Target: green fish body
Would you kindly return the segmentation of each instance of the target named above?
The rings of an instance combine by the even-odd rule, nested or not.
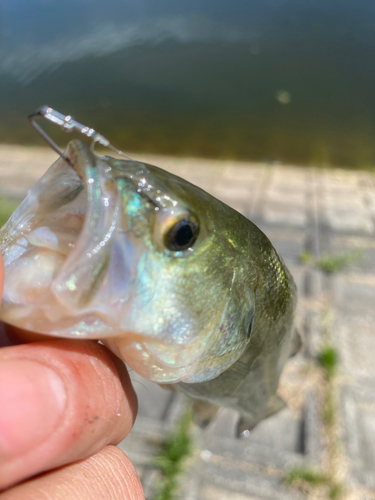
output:
[[[296,289],[291,275],[269,240],[251,221],[194,185],[159,168],[134,161],[95,156],[81,141],[71,141],[66,152],[72,167],[60,158],[37,183],[0,232],[0,251],[4,259],[5,281],[3,300],[0,316],[2,320],[25,329],[59,337],[100,339],[138,373],[147,379],[195,397],[196,420],[203,426],[211,420],[217,408],[223,406],[240,410],[242,417],[242,428],[251,428],[262,419],[281,408],[281,401],[276,394],[280,375],[286,360],[296,349],[298,338],[293,329]]]

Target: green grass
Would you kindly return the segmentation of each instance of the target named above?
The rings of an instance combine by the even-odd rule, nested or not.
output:
[[[324,391],[324,399],[322,407],[322,419],[325,425],[330,427],[333,426],[336,420],[336,412],[332,386],[330,383],[335,375],[338,364],[338,354],[334,347],[330,345],[326,345],[321,350],[318,356],[318,361],[323,372],[325,378],[328,383]]]
[[[290,485],[296,482],[300,482],[302,481],[308,483],[312,486],[316,486],[329,483],[329,479],[326,475],[320,472],[310,468],[306,467],[297,467],[292,469],[285,475],[284,480],[285,483]]]
[[[363,252],[357,250],[352,252],[345,252],[338,254],[334,254],[326,255],[320,258],[314,259],[312,255],[309,251],[305,250],[300,253],[299,257],[300,263],[306,265],[311,264],[315,266],[320,269],[327,274],[334,274],[339,272],[354,264],[359,261],[363,258]]]
[[[300,259],[301,264],[309,264],[312,260],[312,254],[307,250],[305,250],[301,252],[299,256],[299,261]]]
[[[8,198],[1,196],[0,197],[0,227],[3,226],[13,212],[17,207],[19,203],[16,202],[8,199]]]
[[[342,484],[336,483],[338,484],[333,484],[330,489],[328,494],[330,499],[335,500],[339,500],[337,499],[341,498],[344,493],[344,488]]]
[[[284,483],[288,485],[300,487],[305,484],[304,491],[307,485],[308,490],[323,486],[327,489],[328,498],[335,500],[339,500],[342,496],[344,492],[344,488],[342,484],[333,482],[331,477],[319,471],[304,466],[291,469],[284,477]]]
[[[323,347],[321,351],[318,356],[318,361],[321,367],[322,368],[327,379],[331,379],[335,374],[337,368],[338,362],[338,356],[337,352],[334,347],[328,345]]]
[[[322,406],[322,418],[323,422],[326,426],[330,428],[335,424],[336,420],[336,410],[333,395],[331,391],[330,391],[325,394],[324,398],[324,402]]]
[[[189,429],[191,422],[191,413],[189,410],[182,418],[177,428],[174,433],[167,437],[161,445],[158,456],[153,460],[153,464],[157,466],[162,474],[162,479],[152,500],[173,500],[176,496],[178,488],[178,483],[179,477],[184,467],[184,462],[187,456],[189,456],[192,450],[192,445],[191,438],[189,434]]]
[[[354,264],[363,258],[363,253],[359,251],[355,251],[333,255],[329,255],[320,258],[316,260],[315,265],[320,269],[327,274],[332,274],[337,273],[341,271]]]

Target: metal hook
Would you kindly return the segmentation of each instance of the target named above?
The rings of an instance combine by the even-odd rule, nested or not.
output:
[[[64,154],[57,145],[35,121],[35,118],[44,118],[60,126],[66,132],[76,131],[83,134],[92,139],[91,150],[93,151],[94,147],[97,142],[103,146],[107,147],[116,153],[130,160],[132,159],[126,155],[121,151],[112,146],[108,140],[105,137],[98,133],[93,129],[85,126],[76,121],[69,115],[64,115],[45,105],[43,106],[37,111],[29,116],[28,119],[31,125],[49,145],[52,149],[58,153],[68,164],[72,166],[71,161]]]
[[[35,113],[31,114],[28,118],[30,124],[59,156],[65,160],[69,165],[73,167],[71,160],[63,153],[57,145],[35,121],[36,118],[44,118],[58,125],[66,132],[76,131],[83,134],[92,139],[91,150],[93,151],[94,147],[97,142],[103,146],[108,148],[129,160],[133,160],[121,151],[112,146],[107,139],[93,129],[85,126],[76,121],[69,115],[64,115],[45,105],[38,109]],[[145,188],[138,183],[137,190],[141,195],[145,197],[154,204],[157,209],[164,208]],[[129,175],[129,179],[133,179],[133,175]]]

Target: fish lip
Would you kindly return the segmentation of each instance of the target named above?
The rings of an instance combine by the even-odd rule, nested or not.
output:
[[[72,139],[68,144],[64,153],[64,155],[69,159],[69,164],[75,171],[82,181],[86,184],[85,175],[83,169],[85,165],[90,164],[95,164],[97,157],[85,143],[78,139]]]

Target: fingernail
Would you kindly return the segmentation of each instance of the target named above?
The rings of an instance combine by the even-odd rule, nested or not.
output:
[[[0,364],[0,460],[10,458],[22,454],[46,441],[57,427],[62,419],[66,402],[66,393],[64,383],[54,370],[43,364],[32,360],[13,359],[11,360],[2,360]]]

